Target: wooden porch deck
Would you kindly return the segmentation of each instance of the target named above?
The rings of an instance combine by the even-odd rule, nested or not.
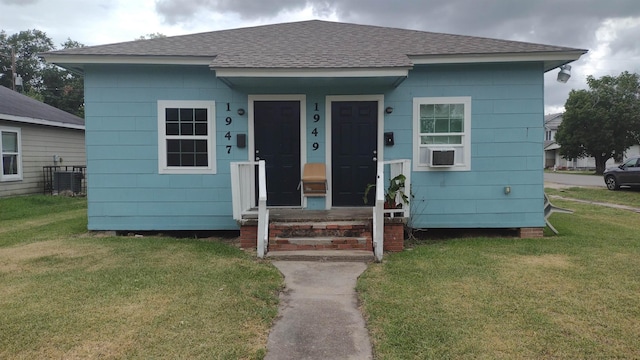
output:
[[[287,221],[291,222],[302,221],[316,221],[320,222],[325,221],[335,221],[339,220],[343,221],[356,220],[372,220],[373,214],[373,207],[340,207],[329,210],[313,210],[282,208],[269,208],[269,217],[271,221]],[[244,216],[247,219],[257,219],[257,215]]]

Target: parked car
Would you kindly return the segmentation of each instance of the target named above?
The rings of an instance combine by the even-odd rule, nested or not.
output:
[[[609,168],[603,173],[605,184],[609,190],[618,190],[622,186],[640,186],[640,156],[636,156],[628,159],[622,164],[617,167]]]

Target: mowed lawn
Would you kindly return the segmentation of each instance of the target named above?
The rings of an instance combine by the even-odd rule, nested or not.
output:
[[[366,316],[377,359],[456,359],[460,358],[503,359],[569,359],[640,358],[640,213],[553,199],[555,205],[575,210],[575,214],[552,214],[551,221],[561,234],[557,236],[545,231],[545,239],[467,238],[421,242],[412,250],[386,256],[383,264],[372,264],[359,280],[358,289],[363,310]],[[626,203],[633,204],[640,199],[640,192],[627,191],[613,193],[603,189],[600,197],[615,201],[617,197],[626,199]]]
[[[261,359],[266,352],[266,341],[270,327],[277,313],[278,292],[283,285],[282,277],[272,264],[262,262],[234,247],[217,241],[155,237],[111,237],[86,232],[86,199],[76,198],[32,196],[0,200],[0,359],[137,359]]]
[[[86,231],[86,200],[75,198],[37,196],[0,200],[0,359],[93,359],[259,359],[265,357],[268,332],[277,314],[278,294],[284,282],[274,266],[215,239],[178,239],[166,237],[111,237]],[[546,234],[545,239],[467,238],[419,242],[412,250],[386,255],[383,264],[371,264],[358,281],[359,297],[372,340],[376,359],[441,359],[445,358],[530,359],[640,358],[640,213],[554,199],[553,204],[575,210],[574,214],[554,214],[551,219],[561,235]],[[601,192],[609,201],[635,204],[640,192]],[[571,197],[570,190],[559,195]]]

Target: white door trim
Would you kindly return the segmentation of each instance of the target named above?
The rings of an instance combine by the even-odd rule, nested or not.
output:
[[[327,168],[327,180],[328,186],[326,200],[326,209],[328,210],[332,208],[332,139],[331,135],[332,111],[332,103],[342,101],[377,101],[378,105],[377,145],[377,155],[378,161],[383,161],[384,157],[383,153],[384,145],[383,141],[384,125],[384,95],[380,94],[373,94],[371,95],[336,95],[326,96],[325,107],[326,127],[325,131],[326,137],[326,155],[325,153]]]

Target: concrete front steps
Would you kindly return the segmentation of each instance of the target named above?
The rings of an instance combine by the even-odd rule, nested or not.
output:
[[[371,225],[371,220],[332,220],[330,221],[280,221],[272,222],[269,227],[269,240],[267,258],[282,260],[340,261],[370,261],[374,260]]]

